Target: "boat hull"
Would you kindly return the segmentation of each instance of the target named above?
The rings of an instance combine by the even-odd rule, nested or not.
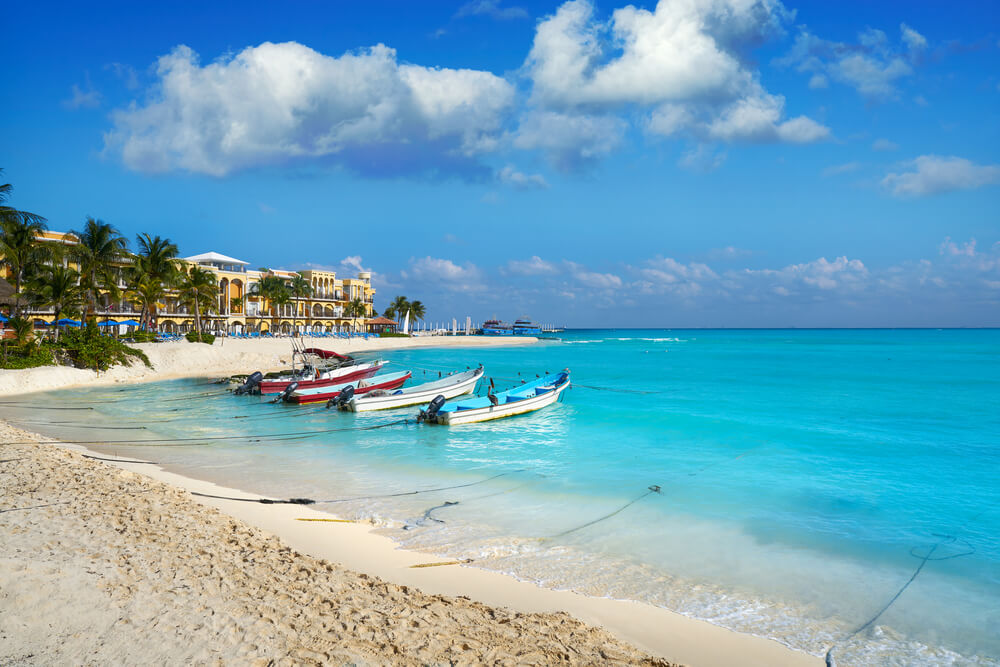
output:
[[[360,412],[382,410],[398,408],[427,403],[434,399],[437,395],[442,395],[448,399],[473,393],[483,374],[481,370],[467,380],[449,387],[433,388],[408,394],[383,396],[357,396],[347,403],[339,405],[339,409],[345,411]]]
[[[565,383],[544,394],[510,403],[505,403],[500,405],[466,410],[438,413],[432,423],[451,426],[482,422],[511,417],[536,411],[558,401],[562,393],[571,385],[568,379]]]
[[[357,380],[372,377],[382,368],[384,364],[379,364],[362,367],[351,372],[349,367],[334,370],[334,374],[343,369],[344,373],[317,380],[297,381],[300,389],[316,388],[344,384]],[[260,394],[275,394],[284,391],[295,379],[280,379],[260,382]]]
[[[301,405],[325,402],[338,397],[344,388],[343,384],[353,384],[356,395],[362,395],[374,390],[392,390],[400,388],[412,375],[408,372],[401,376],[386,382],[377,383],[358,388],[357,383],[361,378],[352,382],[338,384],[329,391],[305,394],[293,392],[284,398],[285,402]]]

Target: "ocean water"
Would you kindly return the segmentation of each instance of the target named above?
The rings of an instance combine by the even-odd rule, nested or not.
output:
[[[5,398],[0,415],[54,436],[109,442],[101,450],[155,460],[181,473],[276,497],[307,497],[327,501],[319,507],[350,518],[368,519],[403,546],[425,549],[556,588],[654,604],[740,631],[765,636],[819,656],[832,645],[838,664],[1000,664],[1000,331],[995,330],[576,330],[525,348],[417,350],[388,353],[389,369],[413,369],[415,382],[482,362],[499,390],[538,373],[570,368],[574,384],[561,403],[524,417],[454,428],[400,423],[379,429],[357,430],[414,416],[416,408],[356,415],[230,395],[204,379],[33,394],[31,405],[70,410],[34,409]],[[919,574],[875,622],[858,631],[891,600],[920,567]]]

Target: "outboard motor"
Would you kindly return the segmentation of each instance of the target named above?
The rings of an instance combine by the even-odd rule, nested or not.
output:
[[[435,420],[437,414],[446,401],[446,398],[442,395],[438,395],[430,402],[426,409],[420,411],[417,418],[418,422],[426,421],[431,422]]]
[[[355,394],[355,389],[354,385],[349,385],[340,392],[337,398],[337,405],[339,409],[345,406],[352,400]]]
[[[250,394],[255,390],[263,379],[263,375],[260,371],[256,371],[249,376],[242,385],[241,385],[234,390],[234,394],[239,395]]]
[[[286,400],[291,394],[293,392],[298,388],[299,384],[298,382],[291,382],[271,403],[275,403]]]

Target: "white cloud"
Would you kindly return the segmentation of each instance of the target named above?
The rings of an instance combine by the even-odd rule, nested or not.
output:
[[[719,141],[784,141],[798,143],[817,141],[829,137],[829,129],[804,116],[783,122],[785,98],[767,93],[759,83],[757,72],[741,60],[744,49],[779,30],[789,14],[778,1],[711,0],[707,2],[661,1],[653,12],[629,6],[615,10],[608,25],[595,22],[593,5],[587,0],[572,0],[561,5],[554,15],[540,22],[525,67],[533,83],[532,102],[540,107],[554,109],[610,110],[635,105],[651,111],[646,127],[652,133],[668,136],[685,129]],[[606,32],[612,48],[606,48]]]
[[[409,169],[446,169],[494,147],[503,120],[514,100],[514,86],[489,72],[398,65],[394,49],[381,45],[331,58],[296,42],[264,43],[201,67],[193,50],[181,45],[157,61],[157,83],[143,104],[135,103],[114,113],[115,128],[105,136],[106,147],[119,151],[130,168],[152,172],[180,169],[220,176],[241,168],[295,159],[333,156],[356,169],[390,172]]]
[[[83,108],[93,109],[100,106],[102,98],[101,94],[90,85],[89,77],[86,86],[86,90],[82,89],[79,85],[75,84],[71,85],[71,97],[62,102],[64,107],[73,110]]]
[[[475,265],[470,262],[460,265],[448,259],[436,258],[428,256],[418,259],[410,259],[409,270],[400,272],[404,279],[413,280],[424,283],[433,283],[443,290],[463,292],[480,290],[484,288],[482,272]]]
[[[910,51],[921,51],[926,48],[928,43],[926,38],[918,32],[903,22],[900,26],[902,39],[906,44]]]
[[[899,148],[898,144],[884,138],[879,138],[873,142],[872,149],[876,151],[894,151]]]
[[[456,14],[456,17],[461,17],[477,15],[485,15],[495,19],[504,20],[529,18],[529,13],[524,8],[512,6],[510,7],[500,7],[500,0],[472,0],[462,6]]]
[[[856,171],[862,166],[859,162],[850,162],[844,164],[828,167],[822,171],[822,175],[825,177],[835,176]]]
[[[539,149],[546,153],[555,166],[564,170],[573,170],[608,154],[621,144],[626,127],[624,122],[616,117],[561,113],[550,111],[532,111],[522,117],[513,141],[514,147],[526,150]]]
[[[985,186],[1000,184],[1000,165],[977,165],[966,159],[952,156],[923,155],[905,164],[911,171],[888,173],[881,182],[882,186],[895,197],[917,197],[942,193],[958,190],[973,189]]]
[[[348,256],[342,259],[340,263],[341,267],[352,270],[355,272],[362,272],[370,269],[365,269],[362,263],[362,257],[359,255],[351,255],[353,256]]]
[[[947,256],[959,256],[974,257],[976,254],[976,239],[971,239],[960,246],[955,244],[948,236],[939,248],[939,254]]]
[[[497,178],[502,182],[521,190],[532,189],[546,189],[550,186],[541,174],[535,174],[529,175],[516,170],[513,166],[508,165],[501,169],[497,174]]]
[[[784,100],[782,96],[769,95],[761,90],[757,94],[743,98],[723,111],[720,115],[707,126],[707,134],[714,139],[733,142],[739,141],[759,143],[781,141],[792,143],[809,143],[826,139],[831,135],[829,129],[804,116],[799,117],[783,122],[779,122],[783,114]]]
[[[677,165],[690,171],[706,173],[713,171],[718,168],[725,162],[727,155],[725,152],[716,152],[711,146],[704,144],[699,144],[697,147],[685,152],[678,161]]]
[[[512,260],[507,263],[506,270],[511,273],[519,275],[531,276],[556,274],[560,271],[555,265],[542,259],[536,255],[527,260]]]
[[[775,61],[779,65],[792,66],[801,72],[811,74],[810,87],[824,87],[830,79],[853,87],[863,96],[872,100],[883,100],[897,96],[897,81],[913,74],[913,69],[906,61],[899,49],[891,44],[883,31],[868,29],[858,34],[858,44],[849,44],[825,40],[815,36],[803,28],[798,35],[792,48],[786,56]],[[907,32],[902,37],[907,40]]]
[[[574,279],[584,286],[601,290],[612,290],[620,288],[624,285],[622,278],[616,274],[591,271],[582,265],[568,261],[565,263]]]

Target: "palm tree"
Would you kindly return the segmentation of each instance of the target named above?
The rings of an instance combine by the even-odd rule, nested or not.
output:
[[[410,306],[409,302],[405,296],[396,296],[386,309],[386,317],[393,319],[397,318],[402,319],[406,312]]]
[[[129,259],[127,241],[113,226],[88,216],[83,230],[70,232],[78,238],[78,243],[71,248],[70,254],[79,266],[80,284],[85,293],[86,301],[82,315],[90,327],[96,321],[96,312],[98,300],[103,290],[113,299],[117,299],[120,294],[117,282],[116,268]]]
[[[22,317],[11,317],[7,323],[7,327],[11,329],[14,334],[15,343],[18,347],[22,347],[26,345],[30,342],[34,330],[34,326],[32,320]]]
[[[411,316],[414,320],[423,320],[426,314],[425,308],[421,301],[417,300],[409,303],[409,309]]]
[[[52,266],[44,273],[34,277],[30,283],[34,304],[43,307],[53,306],[54,310],[53,320],[57,322],[62,314],[77,312],[85,305],[85,296],[84,291],[79,284],[79,273],[73,269],[60,266]],[[59,326],[55,328],[55,338],[58,342]]]
[[[311,295],[312,291],[312,287],[307,279],[300,274],[296,273],[289,284],[289,289],[290,295],[296,300],[296,317],[298,314],[299,301],[303,298]]]
[[[207,312],[212,309],[217,302],[219,288],[214,275],[211,271],[197,266],[191,266],[184,274],[179,284],[179,298],[194,309],[196,329],[199,341],[201,340],[202,332],[201,313],[203,309]]]
[[[357,331],[356,319],[359,317],[365,317],[367,313],[367,308],[360,298],[356,298],[346,304],[344,311],[345,315],[352,318],[354,331]]]
[[[277,314],[277,306],[283,305],[289,302],[290,294],[287,286],[284,280],[274,274],[270,274],[261,277],[259,281],[253,285],[255,293],[268,302],[272,320],[270,329],[273,333],[275,321]]]
[[[10,197],[13,188],[11,184],[0,184],[0,255],[2,255],[2,265],[8,269],[15,286],[15,299],[11,314],[16,316],[19,312],[21,288],[26,278],[42,267],[49,256],[50,247],[39,240],[39,236],[46,230],[46,219],[33,213],[18,210],[4,204]]]
[[[139,253],[135,256],[133,265],[128,272],[129,291],[137,296],[143,305],[140,320],[147,329],[148,320],[156,315],[157,303],[163,298],[167,289],[175,285],[180,275],[176,259],[179,252],[177,246],[168,239],[143,233],[136,236]]]

